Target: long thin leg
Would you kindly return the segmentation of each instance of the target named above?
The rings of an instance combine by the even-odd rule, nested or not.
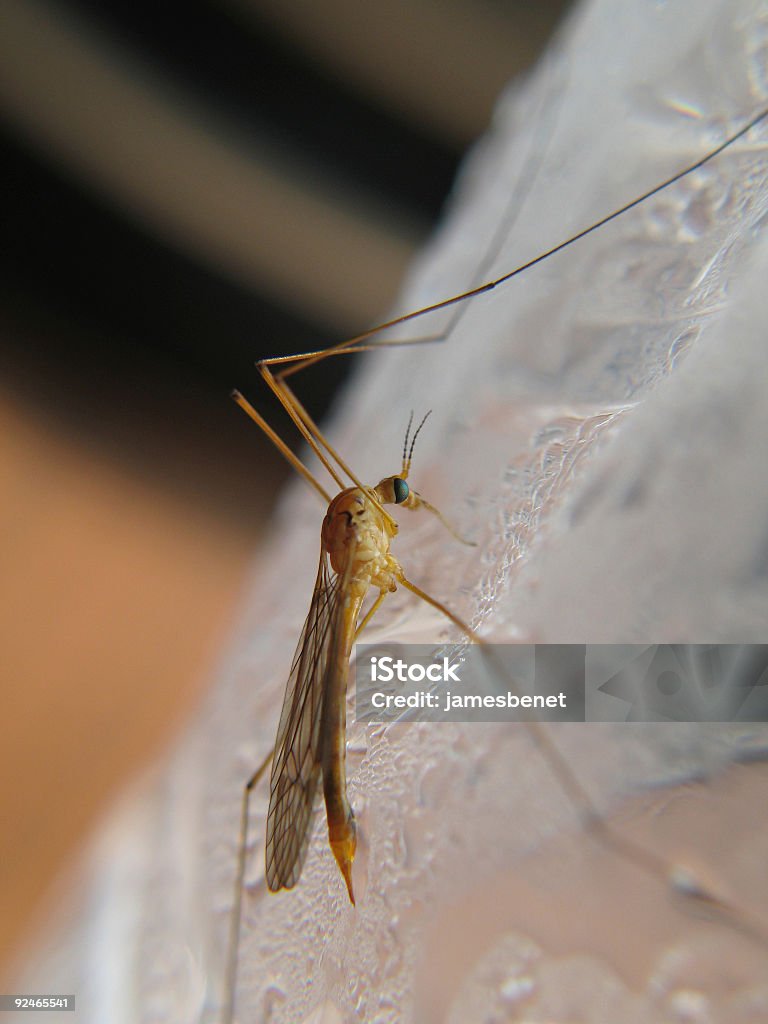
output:
[[[587,824],[599,819],[597,812],[587,794],[568,767],[557,748],[553,745],[539,723],[531,720],[524,723],[528,728],[536,743],[549,763],[562,788],[574,801]],[[477,634],[474,630],[439,601],[402,576],[399,582],[422,600],[440,612],[459,628],[470,640],[483,648],[485,656],[494,663],[494,670],[512,686],[514,690],[519,689],[515,680],[511,677],[496,655],[493,645]]]
[[[266,421],[244,397],[238,390],[233,390],[231,394],[236,402],[262,430],[296,471],[317,491],[327,504],[330,503],[331,497],[317,480],[308,468],[304,465]]]
[[[225,984],[225,1000],[222,1016],[222,1024],[232,1024],[234,1012],[242,906],[242,895],[245,872],[250,795],[264,774],[271,762],[275,752],[273,748],[248,780],[243,791],[237,866],[232,910],[231,910]]]
[[[377,325],[328,349],[269,360],[271,365],[282,363],[287,365],[281,376],[291,375],[329,356],[346,352],[365,351],[385,346],[401,346],[442,340],[443,335],[411,339],[380,339],[376,336],[389,329],[443,309],[448,308],[495,289],[603,227],[712,161],[756,126],[768,117],[768,109],[763,109],[717,147],[695,162],[672,175],[659,184],[543,253],[495,279],[478,285],[460,293],[416,311],[404,314]]]
[[[680,895],[708,912],[713,919],[768,947],[768,934],[762,924],[703,886],[689,875],[682,876],[678,867],[626,839],[609,826],[600,815],[588,794],[557,747],[551,740],[540,722],[530,719],[520,723],[525,726],[562,790],[569,798],[575,808],[584,827],[603,845],[654,878],[673,888]],[[493,645],[479,635],[467,624],[438,601],[401,575],[398,580],[415,595],[443,614],[473,642],[480,646],[485,657],[493,663],[494,670],[513,691],[519,691],[518,684],[499,659]]]
[[[398,577],[400,583],[422,600],[433,607],[444,615],[466,635],[471,642],[483,645],[488,645],[470,626],[452,612],[438,600],[433,598],[420,588],[408,580],[403,574]]]
[[[362,483],[327,440],[300,401],[280,377],[276,377],[270,370],[270,365],[276,360],[266,359],[257,364],[262,377],[286,410],[299,431],[338,485],[342,490],[345,484],[321,449],[325,450],[330,457],[355,486],[368,493],[369,497],[385,517],[394,525],[395,520],[371,491]],[[338,350],[339,345],[325,351],[330,354]]]
[[[738,130],[702,158],[671,176],[663,182],[552,248],[495,279],[475,286],[463,292],[418,310],[398,316],[374,326],[353,337],[321,350],[267,359],[260,365],[272,367],[279,365],[283,367],[276,375],[269,372],[269,377],[284,379],[322,360],[333,356],[373,350],[384,347],[397,347],[440,342],[450,333],[451,327],[437,334],[405,339],[389,339],[379,337],[387,330],[443,309],[452,307],[499,287],[533,267],[584,238],[710,162],[768,117],[768,109],[764,109]]]
[[[339,486],[343,487],[342,481],[322,452],[322,447],[358,487],[363,486],[328,443],[285,382],[285,378],[329,357],[389,346],[404,346],[445,340],[446,330],[436,335],[407,339],[387,339],[379,336],[387,330],[440,310],[458,305],[501,286],[536,265],[579,241],[710,162],[768,116],[768,110],[762,110],[717,147],[689,166],[677,172],[658,185],[550,249],[495,279],[474,286],[465,291],[418,310],[395,317],[346,340],[324,349],[288,356],[270,358],[259,363],[259,369],[264,379],[293,420],[297,428]],[[252,416],[285,455],[286,450],[262,420]],[[312,477],[305,468],[301,473],[307,480]],[[382,513],[394,522],[385,509],[381,508]],[[279,365],[281,369],[273,373],[271,368]],[[318,489],[317,481],[309,480]]]
[[[332,446],[299,400],[288,386],[271,372],[270,365],[283,360],[278,358],[262,360],[257,364],[260,374],[288,414],[299,432],[339,487],[343,489],[346,485],[334,466],[333,461],[356,486],[365,491],[384,517],[395,527],[395,521],[370,488],[366,488]],[[266,421],[238,391],[234,390],[231,395],[237,403],[262,430],[297,472],[329,503],[330,497],[308,468],[304,465]],[[345,342],[316,354],[317,358],[342,352]],[[325,451],[330,457],[331,462],[326,456]]]
[[[373,617],[388,593],[388,591],[381,591],[369,610],[357,627],[353,639],[353,643],[355,643],[359,635],[369,623]]]

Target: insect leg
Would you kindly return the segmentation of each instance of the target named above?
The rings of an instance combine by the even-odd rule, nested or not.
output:
[[[258,362],[257,366],[262,377],[281,403],[304,438],[329,472],[343,490],[345,484],[323,454],[322,448],[356,486],[365,489],[364,485],[356,476],[327,440],[297,397],[279,374],[273,374],[270,368],[274,360],[269,359]],[[325,351],[329,354],[334,353],[340,346],[335,346]]]
[[[762,924],[709,889],[687,871],[625,838],[609,825],[599,813],[588,793],[572,770],[561,752],[538,721],[530,719],[522,722],[549,767],[562,791],[571,801],[584,827],[600,844],[649,875],[661,881],[676,894],[720,924],[751,939],[768,948],[768,933]],[[404,575],[399,575],[399,582],[418,597],[443,614],[466,635],[470,641],[480,646],[486,658],[493,662],[493,670],[513,691],[518,689],[517,683],[499,659],[493,644],[478,635],[474,630],[439,601],[408,580]]]
[[[382,590],[362,620],[357,627],[353,639],[353,643],[357,641],[358,637],[363,630],[369,623],[387,595],[390,591]]]
[[[422,600],[433,607],[440,612],[462,631],[468,638],[472,642],[480,644],[487,644],[487,642],[482,640],[470,626],[452,612],[442,603],[429,595],[419,587],[408,580],[403,574],[397,575],[400,583]]]
[[[222,1014],[222,1024],[231,1024],[233,1019],[238,961],[238,954],[242,907],[242,894],[245,871],[250,795],[263,776],[274,758],[274,748],[247,781],[243,790],[237,864],[233,902],[230,919],[230,930],[226,966],[225,991],[225,1002]]]
[[[262,377],[284,407],[299,431],[339,486],[344,486],[339,476],[321,450],[322,447],[356,486],[363,486],[323,436],[306,411],[285,382],[287,377],[329,357],[384,347],[413,345],[444,341],[454,328],[455,319],[439,334],[407,339],[389,339],[381,336],[385,331],[442,309],[461,307],[469,300],[503,285],[532,267],[584,238],[710,162],[768,117],[768,110],[764,109],[702,158],[675,173],[656,186],[553,247],[493,280],[478,284],[463,292],[418,310],[395,317],[342,342],[321,350],[263,360],[258,365]],[[263,421],[249,413],[291,463],[298,469],[274,433]],[[323,493],[307,470],[298,470],[312,485]],[[391,520],[385,509],[381,508],[382,512]],[[274,372],[272,367],[282,367]]]
[[[231,394],[236,402],[262,430],[296,471],[319,493],[326,503],[330,503],[331,497],[317,480],[311,472],[291,450],[267,422],[244,397],[236,388]]]
[[[378,337],[385,331],[425,316],[431,313],[458,305],[501,286],[539,263],[543,262],[618,218],[714,160],[768,117],[768,109],[762,109],[715,148],[688,166],[677,171],[655,186],[544,252],[496,278],[476,285],[460,293],[412,312],[400,315],[377,325],[351,338],[323,350],[270,359],[265,361],[271,365],[283,364],[284,368],[278,375],[283,378],[298,372],[327,357],[352,352],[369,351],[377,348],[423,344],[442,341],[450,330],[433,335],[407,339],[389,339]]]

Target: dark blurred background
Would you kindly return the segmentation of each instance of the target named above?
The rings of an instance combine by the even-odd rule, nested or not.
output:
[[[4,583],[0,597],[2,693],[6,713],[0,770],[2,953],[33,916],[49,878],[123,775],[159,748],[201,685],[223,634],[252,552],[265,533],[270,507],[287,470],[227,395],[237,385],[271,418],[252,365],[257,358],[318,348],[363,329],[385,315],[409,260],[438,218],[463,151],[484,130],[501,87],[532,63],[566,7],[566,0],[420,0],[329,0],[325,3],[231,0],[177,3],[4,0],[0,28],[0,125],[3,245],[0,284],[0,528]],[[301,396],[321,416],[351,359],[321,365]]]

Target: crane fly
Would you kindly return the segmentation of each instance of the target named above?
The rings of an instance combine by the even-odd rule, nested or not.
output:
[[[393,504],[412,510],[426,508],[448,525],[438,510],[407,485],[415,443],[429,412],[410,437],[412,416],[407,428],[400,475],[383,478],[374,488],[358,484],[344,489],[330,501],[322,526],[320,560],[309,611],[291,667],[275,743],[267,822],[266,877],[271,892],[293,887],[299,879],[309,837],[315,794],[322,778],[330,845],[345,881],[351,903],[355,902],[351,871],[356,849],[355,817],[347,799],[345,774],[346,678],[353,643],[389,593],[402,585],[439,609],[472,638],[472,629],[409,581],[389,547],[399,528],[384,506]],[[233,398],[259,424],[260,416],[238,391]],[[358,621],[368,590],[378,590],[378,595],[362,620]]]
[[[712,161],[768,117],[766,108],[702,158],[554,247],[500,276],[417,311],[401,315],[327,349],[259,361],[258,371],[339,490],[334,498],[239,391],[232,392],[236,402],[264,432],[292,466],[328,506],[322,526],[319,564],[310,607],[290,669],[274,750],[247,782],[242,808],[240,854],[232,919],[231,950],[237,950],[250,792],[272,762],[266,845],[266,881],[270,890],[290,889],[298,882],[309,842],[314,804],[321,783],[325,802],[330,845],[353,904],[352,866],[356,848],[355,818],[347,797],[345,772],[346,680],[352,645],[390,593],[401,585],[437,610],[490,655],[491,647],[447,607],[412,583],[389,548],[399,529],[387,506],[431,511],[461,541],[439,511],[410,487],[408,480],[415,443],[426,416],[412,434],[409,421],[400,474],[383,478],[375,487],[363,484],[329,443],[287,383],[289,377],[326,358],[388,346],[402,346],[444,340],[440,337],[392,340],[379,337],[384,331],[442,309],[458,305],[500,286],[595,231]],[[613,834],[595,810],[565,761],[535,722],[525,723],[568,797],[579,807],[584,822],[603,843],[652,874],[670,881],[671,865]],[[765,933],[747,922],[709,891],[686,879],[678,888],[735,928],[767,944]],[[368,589],[379,591],[367,612],[360,617]],[[230,960],[229,994],[232,998],[237,952]]]

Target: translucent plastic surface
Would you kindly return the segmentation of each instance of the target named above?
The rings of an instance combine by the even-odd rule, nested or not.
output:
[[[410,578],[494,639],[633,642],[764,641],[768,610],[765,443],[768,432],[766,333],[768,132],[764,126],[715,162],[632,213],[499,290],[473,301],[446,343],[373,355],[351,386],[329,435],[362,478],[374,481],[399,469],[399,449],[409,410],[435,410],[419,440],[411,478],[478,546],[458,546],[431,517],[401,514],[397,553]],[[666,724],[563,726],[550,734],[598,806],[662,859],[697,868],[742,911],[733,926],[699,920],[662,884],[594,844],[524,728],[466,725],[351,728],[347,771],[362,838],[356,864],[357,909],[351,907],[319,824],[297,890],[271,897],[263,878],[264,790],[254,792],[238,976],[237,1020],[287,1022],[749,1021],[768,1020],[765,793],[765,729]],[[419,307],[471,286],[498,229],[504,241],[480,279],[501,275],[697,159],[768,102],[768,15],[756,0],[703,0],[653,4],[600,1],[581,7],[535,74],[500,102],[491,132],[466,165],[447,224],[414,272],[401,308]],[[293,647],[309,602],[323,511],[299,483],[280,510],[267,564],[260,561],[238,631],[201,720],[149,795],[116,821],[94,857],[89,895],[74,936],[30,976],[77,993],[80,1021],[215,1021],[220,1008],[242,782],[270,748]],[[422,641],[456,636],[451,627],[409,595],[395,595],[368,636]],[[445,312],[411,333],[432,334],[448,320]]]

